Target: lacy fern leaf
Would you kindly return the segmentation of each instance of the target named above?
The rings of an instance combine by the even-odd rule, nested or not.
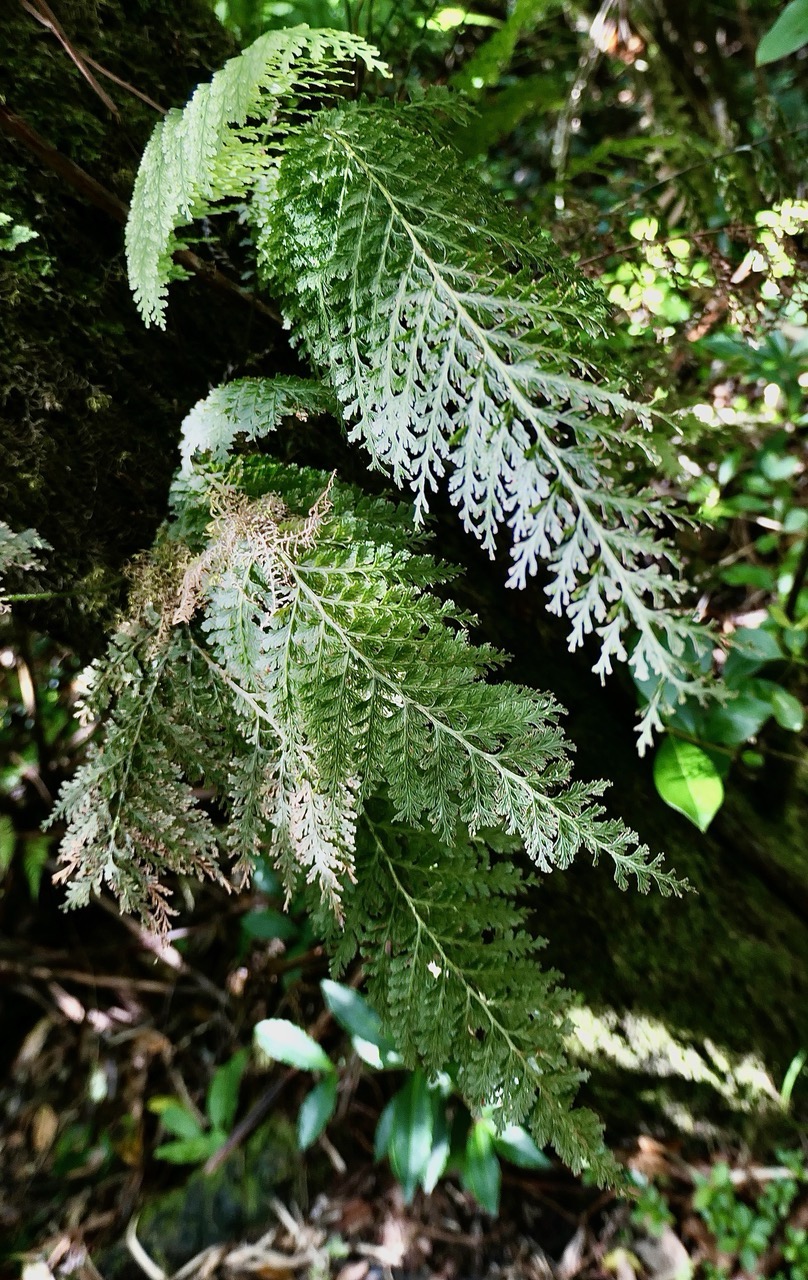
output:
[[[549,563],[548,608],[569,618],[571,650],[596,631],[602,648],[595,670],[607,675],[614,659],[628,660],[639,680],[659,679],[648,707],[643,744],[658,723],[657,704],[702,693],[697,658],[709,647],[705,633],[680,612],[683,594],[678,557],[662,531],[676,522],[670,508],[651,491],[629,493],[617,475],[631,449],[647,449],[648,412],[608,381],[589,353],[607,325],[603,295],[562,261],[548,240],[532,237],[472,181],[458,174],[458,155],[412,129],[405,115],[377,107],[321,113],[289,143],[279,172],[276,200],[257,238],[265,272],[283,302],[293,332],[336,388],[353,437],[367,444],[374,463],[414,490],[418,517],[444,474],[465,526],[493,553],[499,529],[508,525],[514,543],[510,585],[521,586],[543,561]],[[629,653],[628,635],[638,636]]]
[[[316,918],[333,953],[335,973],[342,973],[357,955],[361,958],[371,998],[410,1066],[419,1061],[432,1073],[453,1062],[459,1087],[472,1109],[495,1105],[498,1124],[527,1123],[539,1145],[551,1144],[573,1170],[588,1166],[599,1181],[615,1177],[616,1165],[604,1148],[598,1121],[588,1110],[570,1108],[581,1075],[568,1065],[564,1042],[564,1016],[570,997],[555,985],[557,974],[542,971],[537,962],[540,945],[525,930],[524,879],[512,861],[494,859],[484,843],[459,836],[447,846],[433,836],[392,822],[389,807],[377,802],[360,825],[356,861],[357,886],[346,891],[343,923],[339,928],[320,911]]]
[[[651,686],[639,733],[642,751],[660,725],[660,712],[687,697],[704,698],[711,640],[686,614],[678,555],[665,535],[677,524],[674,511],[653,491],[628,492],[619,473],[631,451],[650,452],[650,415],[594,355],[609,327],[604,295],[564,261],[549,239],[528,231],[469,173],[434,122],[451,98],[425,112],[423,104],[335,108],[351,58],[383,70],[371,47],[345,34],[297,29],[265,36],[199,88],[184,111],[172,113],[157,129],[141,165],[127,233],[131,281],[144,318],[162,322],[175,229],[227,199],[247,200],[264,279],[281,301],[291,331],[335,392],[353,437],[368,446],[373,462],[414,492],[417,519],[444,478],[465,526],[491,552],[505,527],[513,543],[510,585],[519,587],[544,564],[549,565],[548,609],[569,619],[571,650],[595,633],[601,649],[594,669],[604,678],[616,660],[629,662],[639,683]]]
[[[287,30],[266,33],[197,88],[184,110],[171,110],[156,127],[144,152],[134,188],[126,238],[129,275],[136,301],[146,322],[164,327],[167,284],[174,273],[172,254],[179,245],[175,232],[223,200],[243,199],[247,192],[267,187],[275,141],[294,128],[289,113],[294,106],[305,116],[306,104],[331,102],[343,95],[352,82],[355,62],[360,59],[368,70],[387,72],[375,49],[359,37],[346,32],[311,29],[304,24]]]
[[[17,532],[13,531],[6,523],[0,520],[0,615],[8,612],[10,607],[8,597],[4,589],[3,579],[9,571],[19,570],[26,571],[34,571],[43,568],[39,552],[51,549],[50,544],[33,529],[27,529]]]
[[[107,713],[102,747],[91,746],[87,762],[63,788],[48,824],[63,818],[69,826],[61,844],[58,882],[68,882],[67,906],[85,906],[91,894],[108,886],[127,912],[135,912],[159,930],[166,928],[170,913],[167,873],[202,875],[226,884],[219,869],[216,835],[210,820],[196,802],[191,785],[212,769],[212,759],[206,754],[203,724],[211,722],[210,689],[202,663],[184,680],[182,668],[195,661],[184,636],[179,633],[156,642],[158,618],[148,609],[144,620],[133,620],[113,637],[106,660],[90,669],[85,691],[85,711],[88,718]],[[207,702],[209,713],[195,724],[188,715],[192,708],[197,717]],[[183,696],[193,687],[192,699]]]
[[[542,870],[568,865],[580,849],[612,859],[621,886],[633,875],[643,890],[652,883],[669,892],[677,883],[622,824],[604,820],[597,800],[603,785],[572,783],[556,706],[550,697],[510,683],[488,685],[482,677],[502,659],[493,649],[470,645],[465,616],[427,590],[446,576],[437,564],[394,540],[380,518],[384,504],[373,504],[373,521],[366,520],[354,494],[318,475],[263,462],[261,483],[271,486],[272,496],[247,501],[213,485],[212,541],[188,570],[177,617],[190,621],[197,601],[205,601],[204,628],[211,651],[230,681],[251,701],[257,734],[260,719],[279,737],[278,795],[283,814],[283,842],[291,849],[289,778],[328,803],[312,827],[328,833],[320,864],[311,845],[311,867],[334,897],[339,891],[328,867],[338,875],[351,867],[354,809],[384,786],[398,820],[432,829],[447,842],[460,825],[473,833],[498,826],[518,836]],[[305,517],[290,513],[289,479],[299,504],[302,478],[309,484],[312,507]],[[333,850],[342,848],[342,866]]]
[[[245,378],[218,386],[193,408],[184,421],[181,442],[182,473],[189,474],[194,455],[205,454],[214,462],[224,461],[233,450],[236,441],[256,442],[274,431],[285,418],[305,419],[336,409],[334,397],[325,386],[314,381],[295,377]]]

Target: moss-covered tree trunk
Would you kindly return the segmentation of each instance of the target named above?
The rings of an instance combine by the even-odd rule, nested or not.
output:
[[[43,582],[46,588],[73,596],[33,615],[40,626],[89,651],[98,645],[102,622],[119,601],[122,562],[150,543],[156,524],[165,516],[167,486],[175,465],[179,423],[191,404],[230,372],[262,357],[278,335],[248,300],[194,281],[178,293],[165,333],[143,329],[127,286],[120,210],[128,198],[143,148],[159,111],[86,64],[117,106],[117,119],[81,73],[57,37],[13,0],[0,13],[0,210],[37,233],[36,239],[0,257],[0,511],[13,528],[34,524],[54,548]],[[230,41],[203,0],[145,0],[98,4],[93,0],[63,0],[55,14],[71,46],[163,108],[183,102],[195,84],[233,52]],[[213,256],[202,244],[199,258],[215,267]],[[42,160],[40,141],[53,149]]]
[[[39,238],[0,258],[0,516],[14,527],[35,526],[55,548],[43,585],[69,596],[30,610],[26,619],[90,655],[102,641],[104,624],[121,596],[120,570],[126,559],[147,545],[163,515],[181,418],[207,388],[238,371],[271,372],[292,360],[280,330],[243,298],[215,291],[202,279],[175,289],[166,334],[142,328],[126,286],[121,225],[30,147],[0,134],[0,209],[35,230]],[[461,536],[451,512],[439,517],[443,553],[464,559],[473,567],[474,599],[489,638],[515,653],[514,676],[554,691],[568,708],[580,773],[615,780],[608,802],[690,879],[697,893],[678,903],[617,892],[606,868],[580,867],[551,877],[537,896],[537,926],[552,939],[548,955],[590,1004],[651,1015],[676,1028],[743,1052],[758,1051],[778,1073],[808,1040],[808,872],[803,831],[808,783],[798,770],[779,788],[734,786],[729,802],[707,838],[662,806],[655,795],[649,763],[637,760],[632,729],[633,697],[617,678],[603,691],[580,660],[572,659],[545,611],[540,585],[517,594],[502,590],[503,566],[486,562]],[[0,102],[117,198],[125,201],[156,110],[106,79],[102,82],[118,104],[119,118],[113,116],[50,32],[12,2],[0,18],[4,68],[0,72]],[[191,87],[226,56],[229,44],[205,6],[195,0],[64,1],[57,16],[73,45],[163,106],[183,102]],[[345,455],[337,429],[329,441],[301,446],[303,460]],[[349,464],[355,478],[364,472],[356,455]],[[198,254],[213,264],[212,251],[202,244]]]

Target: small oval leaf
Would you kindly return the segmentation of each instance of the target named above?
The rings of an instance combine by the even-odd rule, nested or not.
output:
[[[552,1167],[552,1162],[538,1146],[530,1134],[522,1125],[508,1125],[500,1134],[494,1136],[494,1146],[499,1155],[518,1167],[531,1169],[546,1169]]]
[[[334,1071],[334,1066],[320,1045],[301,1028],[284,1019],[267,1019],[258,1023],[254,1030],[255,1042],[266,1056],[302,1070],[319,1071],[330,1073]]]
[[[803,706],[797,698],[785,689],[778,685],[772,692],[771,697],[772,710],[776,721],[784,729],[797,733],[801,732],[805,723],[805,714]]]
[[[303,1101],[298,1117],[297,1132],[299,1149],[304,1152],[320,1137],[334,1112],[337,1099],[337,1073],[331,1073],[314,1088]]]
[[[325,978],[320,984],[325,1002],[332,1015],[340,1026],[351,1035],[379,1046],[383,1039],[379,1015],[358,992],[347,986]]]
[[[684,815],[702,831],[706,831],[725,798],[723,784],[712,759],[697,745],[667,736],[659,747],[654,762],[654,781],[659,795],[671,807]]]
[[[791,0],[772,27],[761,40],[757,50],[756,63],[760,66],[778,60],[795,52],[808,42],[808,0]]]
[[[501,1169],[494,1145],[490,1122],[481,1119],[473,1125],[468,1136],[461,1176],[462,1184],[475,1198],[482,1208],[492,1215],[498,1213],[501,1179]]]
[[[195,1140],[203,1135],[203,1131],[195,1115],[187,1108],[178,1101],[172,1100],[166,1106],[161,1108],[158,1113],[165,1129],[175,1137],[185,1140]]]

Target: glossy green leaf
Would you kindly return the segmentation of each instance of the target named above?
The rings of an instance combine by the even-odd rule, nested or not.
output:
[[[202,1135],[202,1129],[197,1119],[193,1113],[177,1101],[169,1099],[164,1106],[157,1108],[153,1105],[149,1109],[157,1110],[164,1128],[177,1137],[184,1139],[194,1139]]]
[[[520,1168],[544,1169],[551,1167],[551,1161],[537,1145],[527,1130],[519,1125],[509,1125],[501,1133],[494,1136],[494,1145],[498,1154]]]
[[[321,989],[327,1006],[339,1025],[351,1035],[354,1050],[364,1063],[376,1070],[401,1067],[403,1061],[394,1044],[382,1031],[380,1018],[364,997],[351,988],[328,979],[321,981]]]
[[[384,1108],[377,1123],[374,1140],[374,1158],[378,1161],[382,1160],[388,1153],[390,1141],[392,1136],[395,1113],[395,1097]]]
[[[302,1103],[298,1117],[297,1128],[298,1146],[301,1151],[307,1150],[323,1132],[334,1112],[337,1100],[337,1073],[331,1073],[316,1086],[307,1096]]]
[[[783,653],[773,632],[767,629],[741,628],[733,635],[722,673],[725,681],[730,688],[738,688],[747,676],[756,672],[767,663],[782,659]]]
[[[493,1215],[498,1213],[501,1181],[501,1170],[494,1144],[494,1138],[490,1122],[486,1120],[479,1120],[472,1127],[468,1137],[461,1175],[461,1180],[465,1189],[473,1195],[482,1208]]]
[[[302,1070],[329,1072],[334,1072],[334,1066],[320,1045],[301,1028],[284,1019],[267,1019],[258,1023],[254,1030],[255,1043],[266,1056]]]
[[[803,706],[797,698],[778,684],[772,692],[771,703],[774,716],[778,724],[783,728],[792,732],[801,732],[805,723],[805,714]]]
[[[206,1103],[206,1111],[212,1127],[227,1131],[231,1128],[236,1112],[241,1081],[248,1060],[249,1050],[241,1049],[229,1061],[218,1068],[213,1077],[209,1088]]]
[[[759,67],[785,57],[795,52],[808,42],[808,0],[791,0],[772,27],[761,40],[757,50],[756,62]]]
[[[375,1070],[383,1070],[400,1068],[404,1061],[398,1051],[384,1043],[382,1045],[366,1040],[359,1036],[352,1036],[352,1042],[353,1048],[359,1058],[368,1066]]]
[[[737,747],[753,738],[760,730],[772,714],[770,681],[761,681],[750,682],[727,701],[711,710],[704,723],[704,740],[730,747]]]
[[[433,1122],[432,1149],[421,1179],[423,1189],[427,1194],[431,1194],[445,1170],[450,1156],[450,1131],[447,1121],[445,1101],[438,1092],[432,1089]]]
[[[393,1100],[391,1130],[388,1146],[388,1153],[392,1170],[401,1185],[406,1204],[411,1201],[416,1188],[425,1175],[433,1149],[434,1113],[432,1099],[425,1074],[417,1068]]]
[[[321,981],[321,990],[327,1007],[339,1025],[352,1036],[358,1036],[378,1046],[384,1038],[381,1029],[381,1022],[377,1013],[359,993],[352,988],[328,979]]]
[[[684,815],[702,831],[706,831],[724,799],[723,784],[714,763],[706,753],[696,745],[669,736],[664,739],[657,752],[654,763],[654,780],[658,793],[668,805]]]

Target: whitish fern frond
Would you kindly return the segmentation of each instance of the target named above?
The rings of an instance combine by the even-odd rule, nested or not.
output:
[[[42,562],[38,552],[51,549],[50,544],[33,529],[27,529],[16,533],[4,522],[0,520],[0,615],[9,611],[9,600],[4,590],[3,579],[10,570],[34,571],[42,568]]]
[[[387,72],[376,51],[361,38],[346,32],[312,29],[304,25],[286,30],[267,32],[235,58],[231,59],[205,84],[199,85],[184,110],[171,110],[155,128],[143,156],[135,184],[126,234],[128,270],[135,298],[145,321],[164,327],[166,287],[173,274],[172,255],[178,244],[175,232],[222,200],[242,199],[248,190],[254,193],[271,186],[271,171],[278,138],[293,128],[290,113],[295,108],[297,125],[316,106],[339,99],[353,81],[353,66],[360,60],[368,70]]]
[[[548,609],[570,619],[569,648],[576,649],[594,632],[601,643],[595,670],[604,678],[616,660],[629,662],[639,683],[652,686],[641,724],[641,750],[660,725],[660,711],[687,697],[705,697],[701,660],[710,655],[710,639],[686,614],[678,557],[667,537],[676,516],[658,494],[627,490],[622,475],[631,450],[649,451],[649,411],[631,400],[616,374],[595,357],[609,324],[604,295],[563,260],[549,239],[530,233],[473,177],[441,134],[441,104],[332,109],[355,59],[376,70],[382,66],[372,48],[348,34],[297,29],[267,34],[197,90],[187,107],[159,124],[142,162],[127,230],[130,276],[143,316],[161,322],[176,228],[227,199],[247,200],[264,276],[282,300],[287,323],[336,392],[353,437],[366,443],[375,464],[412,489],[419,519],[444,476],[464,524],[492,552],[502,528],[509,528],[513,546],[510,585],[520,587],[543,564],[549,565]],[[227,425],[214,453],[220,457],[235,429]]]
[[[541,945],[525,930],[526,910],[520,899],[525,887],[520,870],[509,860],[494,860],[483,843],[459,837],[448,847],[431,835],[396,825],[383,805],[376,804],[360,826],[356,859],[357,886],[346,891],[343,922],[340,927],[317,913],[338,974],[359,954],[368,980],[368,993],[410,1066],[418,1062],[434,1073],[453,1063],[461,1092],[473,1110],[493,1104],[500,1124],[527,1123],[539,1145],[551,1144],[574,1170],[587,1165],[600,1181],[614,1175],[615,1164],[605,1150],[596,1117],[570,1105],[581,1077],[567,1062],[564,1046],[564,1018],[569,996],[555,985],[557,974],[540,970],[537,954]]]
[[[244,378],[216,387],[192,409],[184,421],[181,442],[182,471],[188,473],[195,454],[205,454],[214,462],[223,462],[231,452],[237,439],[253,442],[263,438],[277,428],[285,418],[296,418],[304,422],[309,415],[318,415],[336,409],[334,397],[326,387],[314,381],[293,377]]]
[[[135,620],[114,636],[106,660],[89,673],[87,709],[90,716],[108,711],[102,746],[91,746],[87,762],[63,788],[48,823],[63,819],[69,825],[60,849],[61,868],[54,879],[68,882],[67,905],[84,906],[92,893],[108,886],[126,911],[138,913],[157,928],[165,929],[170,912],[168,873],[206,876],[224,883],[218,868],[216,834],[208,817],[197,804],[191,787],[211,768],[212,761],[204,760],[205,722],[210,723],[211,711],[195,725],[190,719],[182,668],[194,659],[184,635],[179,633],[156,642],[156,630]],[[194,713],[212,698],[203,663],[196,663],[192,679]]]
[[[603,295],[562,261],[548,240],[537,241],[459,171],[457,154],[420,135],[388,109],[366,108],[321,113],[290,141],[280,168],[274,204],[258,239],[265,271],[283,300],[293,332],[335,386],[354,437],[366,443],[376,464],[413,489],[419,516],[444,473],[465,526],[492,552],[500,528],[509,526],[514,544],[510,585],[520,587],[542,562],[549,562],[548,608],[571,619],[570,648],[577,648],[592,631],[600,637],[599,674],[609,673],[614,658],[629,661],[639,679],[659,678],[647,718],[655,721],[658,701],[700,692],[692,656],[708,647],[704,634],[679,612],[683,594],[677,554],[662,534],[674,522],[670,509],[652,492],[629,492],[618,475],[631,448],[647,448],[648,413],[608,379],[590,353],[607,320]],[[639,638],[629,654],[627,637],[634,630]]]

